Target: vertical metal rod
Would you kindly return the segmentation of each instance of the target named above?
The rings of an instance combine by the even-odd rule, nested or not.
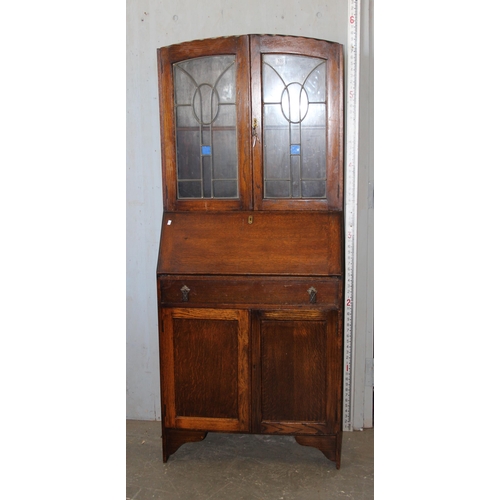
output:
[[[203,140],[203,107],[202,96],[198,85],[198,92],[200,100],[200,106],[199,129],[199,139],[200,169],[200,178],[201,198],[204,198],[204,173],[203,156],[202,152]],[[194,105],[194,98],[193,101],[193,110],[195,110]]]
[[[210,161],[211,183],[211,198],[214,198],[214,173],[213,150],[213,123],[217,117],[214,117],[213,100],[215,87],[213,87],[211,91],[211,100],[210,107],[211,111],[210,122]]]

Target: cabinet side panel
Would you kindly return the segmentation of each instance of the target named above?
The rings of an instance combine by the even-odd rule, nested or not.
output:
[[[163,203],[164,211],[169,207],[173,207],[173,201],[176,196],[175,169],[175,151],[174,147],[175,141],[173,114],[173,87],[171,63],[168,58],[168,52],[164,49],[157,49],[158,78],[159,102],[160,133],[161,143],[162,175],[163,180],[162,185]]]

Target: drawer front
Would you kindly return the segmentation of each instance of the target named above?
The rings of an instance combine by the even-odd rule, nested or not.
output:
[[[253,278],[245,279],[217,278],[195,279],[194,278],[170,277],[159,277],[159,295],[160,305],[198,305],[253,306],[312,306],[340,308],[341,280],[337,278],[325,279],[257,279]]]

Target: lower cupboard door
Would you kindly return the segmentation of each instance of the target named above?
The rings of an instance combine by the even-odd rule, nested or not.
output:
[[[240,310],[227,310],[195,308],[168,308],[160,310],[160,349],[163,415],[165,428],[222,431],[248,431],[250,426],[249,411],[249,312]]]
[[[342,341],[342,327],[338,311],[257,311],[252,318],[253,332],[252,343],[253,359],[252,388],[253,426],[256,432],[280,434],[333,434],[340,430],[341,413]]]

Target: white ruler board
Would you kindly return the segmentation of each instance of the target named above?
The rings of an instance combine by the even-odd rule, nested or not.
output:
[[[348,44],[346,48],[347,74],[346,83],[346,139],[344,184],[345,208],[345,292],[344,315],[344,362],[343,407],[343,431],[352,431],[353,369],[353,353],[355,326],[356,243],[357,217],[358,167],[358,132],[359,110],[359,0],[349,0],[348,19]]]

